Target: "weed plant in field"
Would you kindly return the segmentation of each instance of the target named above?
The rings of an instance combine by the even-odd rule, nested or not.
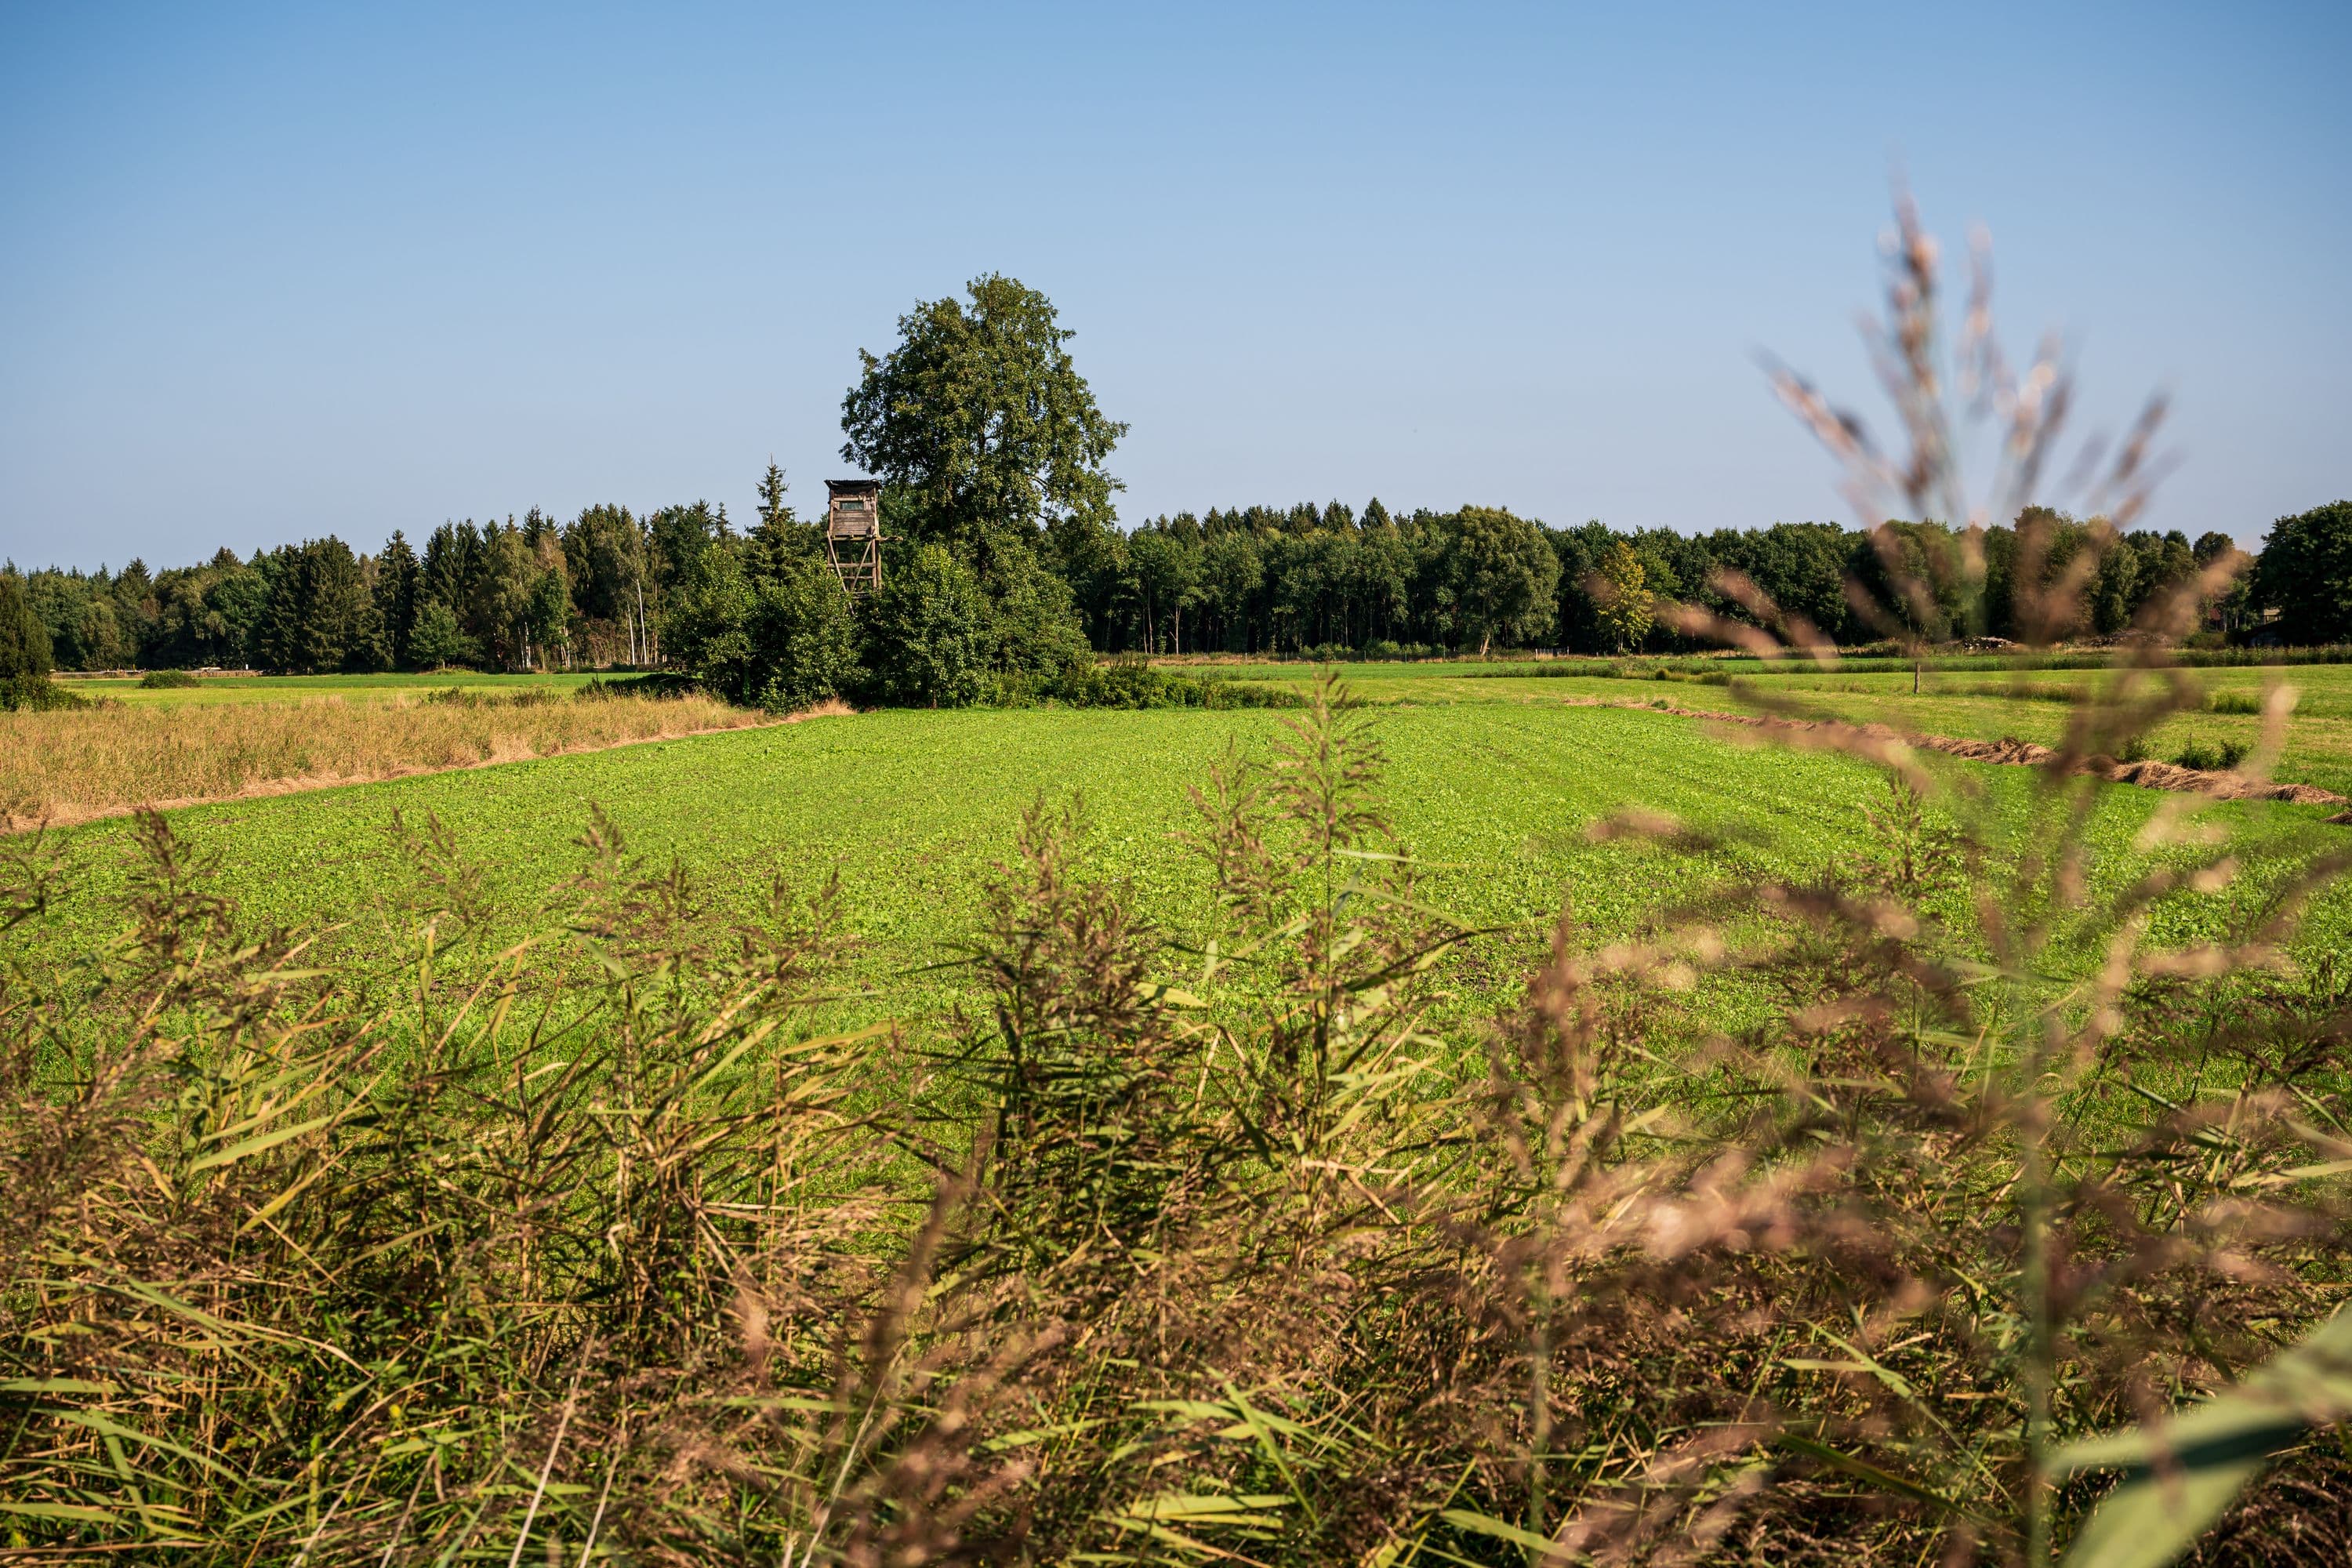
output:
[[[2200,739],[2192,742],[2177,755],[2174,761],[2181,767],[2210,772],[2223,772],[2236,769],[2249,753],[2250,748],[2233,740],[2211,743]]]

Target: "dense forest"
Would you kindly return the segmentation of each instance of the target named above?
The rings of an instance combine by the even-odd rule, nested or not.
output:
[[[1343,502],[1236,508],[1158,518],[1130,532],[1058,521],[1037,536],[1035,562],[1064,587],[1089,644],[1099,651],[1412,654],[1537,647],[1582,652],[1673,651],[1685,644],[1662,623],[1636,628],[1611,619],[1593,581],[1744,615],[1709,586],[1721,568],[1734,568],[1842,643],[1882,635],[1856,615],[1845,584],[1884,574],[1882,553],[1867,532],[1812,522],[1696,535],[1659,528],[1623,532],[1596,521],[1561,530],[1485,506],[1392,516],[1376,498],[1358,511]],[[63,669],[232,667],[283,671],[365,670],[462,665],[516,669],[655,665],[662,660],[665,631],[714,548],[762,565],[780,555],[822,556],[818,531],[785,502],[782,475],[771,469],[758,523],[739,532],[722,507],[698,501],[638,514],[621,505],[595,506],[560,524],[534,509],[517,521],[442,523],[417,550],[401,532],[369,555],[331,536],[240,558],[226,549],[194,566],[23,573],[20,584]],[[2224,534],[2138,531],[2117,536],[2091,575],[2084,633],[2120,631],[2147,598],[2233,548]],[[2213,606],[2213,629],[2244,633],[2286,616],[2286,641],[2344,637],[2346,610],[2294,592],[2312,582],[2265,552],[2238,590]],[[2010,636],[2007,572],[2018,534],[2006,527],[1986,534],[1987,577],[1981,617],[1948,605],[1955,635]],[[2341,504],[2280,523],[2296,556],[2341,553],[2340,542],[2300,536],[2350,528]],[[2100,546],[2096,526],[2047,512],[2046,571]],[[1952,531],[1930,523],[1893,527],[1908,552],[1952,550]],[[890,576],[912,565],[912,539],[901,535],[886,552]],[[895,493],[885,495],[885,519],[908,510]]]
[[[672,668],[737,699],[773,706],[842,692],[885,701],[968,702],[1059,679],[1095,652],[1403,656],[1533,648],[1593,653],[1680,650],[1692,646],[1659,606],[1681,602],[1738,620],[1754,613],[1723,590],[1729,572],[1832,639],[2016,637],[2018,590],[2063,584],[2082,607],[2073,634],[2122,632],[2151,596],[2236,553],[2228,535],[2125,531],[2037,507],[1979,534],[1931,522],[1892,522],[1869,532],[1813,521],[1701,533],[1546,524],[1488,505],[1395,514],[1381,502],[1244,506],[1118,526],[1106,460],[1127,427],[1102,416],[1048,300],[1013,279],[991,275],[901,318],[895,349],[864,363],[844,402],[842,459],[884,481],[885,588],[853,604],[824,568],[821,530],[794,512],[782,472],[771,463],[748,527],[704,500],[647,511],[598,504],[564,521],[533,509],[520,520],[442,523],[417,545],[400,532],[369,554],[333,536],[158,572],[135,559],[119,571],[0,570],[24,642],[49,645],[20,660],[72,669],[236,667],[289,672],[429,668]],[[2206,611],[2206,635],[2304,644],[2352,640],[2352,502],[2278,521],[2261,554]]]

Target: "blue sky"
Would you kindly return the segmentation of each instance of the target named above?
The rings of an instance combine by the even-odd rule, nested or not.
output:
[[[2078,344],[2088,427],[2119,426],[2154,386],[2175,392],[2180,468],[2149,521],[2256,541],[2273,517],[2351,493],[2352,6],[1185,6],[7,7],[0,24],[0,553],[24,563],[173,563],[335,531],[362,548],[455,518],[710,498],[742,518],[771,453],[805,506],[840,471],[839,404],[861,348],[886,350],[901,311],[1000,269],[1050,295],[1106,410],[1134,427],[1113,459],[1124,515],[1296,499],[1502,504],[1550,521],[1705,529],[1844,515],[1827,463],[1767,395],[1753,355],[1770,348],[1869,410],[1853,316],[1872,300],[1890,163],[1900,158],[1930,223],[1956,248],[1977,221],[1993,234],[2011,352],[2056,324]]]

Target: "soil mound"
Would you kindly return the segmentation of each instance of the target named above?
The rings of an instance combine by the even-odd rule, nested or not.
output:
[[[2226,800],[2265,800],[2305,805],[2345,804],[2348,797],[2313,785],[2253,779],[2233,772],[2201,770],[2158,761],[2122,763],[2105,755],[2074,759],[2065,770],[2071,773],[2089,773],[2111,782],[2179,793],[2194,793]],[[1922,734],[1906,734],[1882,724],[1848,724],[1834,721],[1806,721],[1633,703],[1609,704],[1794,733],[1834,731],[1879,742],[1894,741],[1965,759],[2003,765],[2053,767],[2060,763],[2060,753],[2049,747],[2008,737],[1992,742]],[[2352,811],[2327,819],[2336,824],[2352,825]]]

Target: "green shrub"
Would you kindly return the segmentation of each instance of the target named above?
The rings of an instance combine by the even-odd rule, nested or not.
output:
[[[998,689],[992,668],[995,632],[991,607],[976,574],[940,545],[928,543],[916,551],[908,563],[887,574],[883,588],[863,605],[862,647],[869,690],[881,702],[905,706],[967,707],[991,700]]]
[[[48,711],[90,706],[88,700],[43,677],[20,676],[0,679],[0,710]]]
[[[698,682],[673,672],[653,672],[627,677],[594,677],[572,689],[572,697],[576,700],[648,700],[677,697],[698,688]]]
[[[991,665],[1000,677],[1050,679],[1073,666],[1091,662],[1095,657],[1076,616],[1068,585],[1059,577],[1043,568],[1029,551],[1002,552],[982,584],[989,604],[992,635]]]
[[[2263,711],[2263,699],[2258,694],[2231,691],[2221,691],[2210,694],[2206,705],[2209,711],[2218,714],[2259,715]]]
[[[564,700],[564,695],[559,689],[544,686],[531,686],[510,690],[453,686],[434,689],[423,700],[431,705],[468,709],[502,708],[529,708],[551,706]]]
[[[829,568],[811,561],[786,561],[778,574],[756,584],[747,625],[755,666],[762,674],[743,694],[751,705],[781,713],[806,710],[856,687],[862,679],[854,608],[845,590]]]
[[[1199,682],[1202,689],[1202,707],[1213,710],[1267,710],[1299,709],[1307,706],[1307,700],[1298,692],[1283,687],[1226,679],[1209,679]]]
[[[861,673],[856,652],[856,627],[852,604],[836,576],[823,563],[790,554],[775,560],[757,576],[748,574],[734,547],[706,550],[663,626],[667,650],[690,676],[730,702],[780,713],[810,708],[856,684]]]
[[[2250,751],[2249,745],[2235,740],[2224,740],[2215,744],[2200,738],[2186,746],[2173,760],[2179,766],[2207,772],[2227,771],[2235,768]]]
[[[182,689],[194,688],[200,684],[198,677],[184,669],[153,669],[146,672],[140,682],[141,688],[151,689]]]
[[[1179,674],[1157,668],[1139,658],[1072,666],[1045,681],[1007,683],[1003,700],[1016,705],[1034,701],[1069,707],[1133,710],[1183,708],[1214,710],[1297,708],[1306,699],[1286,688],[1227,679]]]

